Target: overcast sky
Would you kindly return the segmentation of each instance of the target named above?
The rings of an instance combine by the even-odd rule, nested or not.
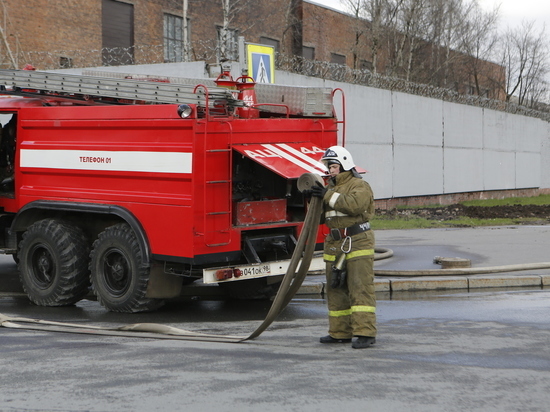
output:
[[[537,24],[541,29],[546,24],[546,32],[550,34],[550,1],[546,0],[478,0],[480,5],[486,10],[490,10],[495,6],[500,5],[501,28],[505,28],[507,26],[514,27],[521,24],[522,20],[531,21],[535,20]],[[341,9],[341,4],[340,0],[311,0],[314,2],[337,9]]]

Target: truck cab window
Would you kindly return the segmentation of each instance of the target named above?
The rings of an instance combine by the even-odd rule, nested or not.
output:
[[[16,138],[16,115],[11,113],[2,113],[0,116],[1,129],[0,130],[0,195],[6,195],[13,194],[14,188],[13,176],[14,172],[15,146]]]

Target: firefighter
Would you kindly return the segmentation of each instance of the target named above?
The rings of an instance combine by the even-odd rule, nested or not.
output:
[[[324,259],[326,263],[327,293],[329,317],[329,335],[320,338],[321,343],[352,343],[353,348],[367,348],[376,342],[376,302],[374,286],[374,250],[375,240],[369,221],[374,214],[374,200],[370,185],[362,179],[356,170],[352,157],[348,150],[340,146],[333,146],[326,150],[321,160],[328,168],[330,176],[326,188],[321,185],[315,186],[306,195],[322,198],[323,204],[323,214],[322,219],[331,232],[325,239],[324,252]]]

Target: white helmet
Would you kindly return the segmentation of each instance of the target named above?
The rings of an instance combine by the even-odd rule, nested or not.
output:
[[[330,164],[337,162],[341,165],[344,171],[349,171],[355,167],[352,157],[349,151],[343,147],[339,146],[332,146],[327,149],[324,154],[321,160],[325,165],[328,168]]]

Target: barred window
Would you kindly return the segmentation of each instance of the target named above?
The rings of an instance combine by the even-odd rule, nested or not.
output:
[[[179,62],[183,61],[184,42],[183,37],[183,18],[181,17],[169,14],[164,14],[164,62]]]

